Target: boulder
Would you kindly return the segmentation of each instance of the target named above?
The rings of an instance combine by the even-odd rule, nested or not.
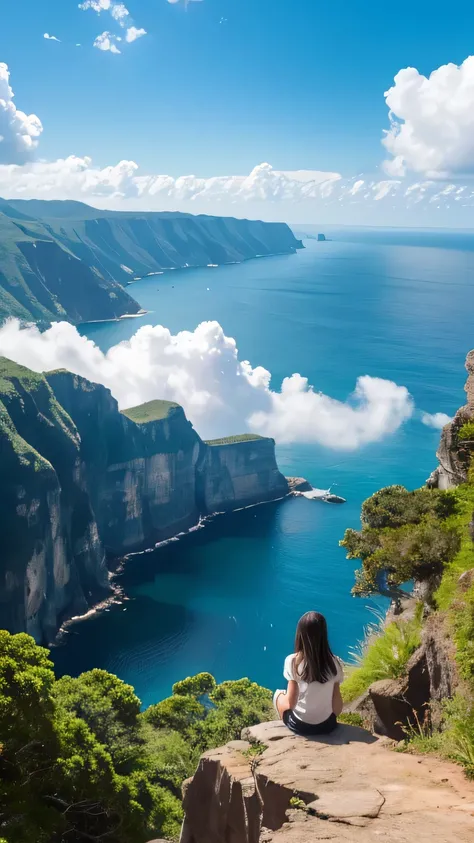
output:
[[[249,743],[233,742],[227,746],[204,754],[194,777],[187,786],[184,799],[185,817],[180,843],[315,843],[321,839],[336,843],[412,843],[470,843],[474,838],[474,784],[466,781],[460,769],[451,764],[432,758],[421,758],[391,751],[387,741],[356,727],[341,725],[329,736],[305,738],[293,734],[278,720],[244,730],[243,738]],[[245,750],[256,740],[266,747],[261,755],[249,758]]]
[[[423,724],[429,712],[428,704],[430,699],[430,679],[424,647],[420,647],[413,655],[408,663],[406,673],[402,678],[381,680],[372,684],[368,691],[378,719],[375,726],[378,732],[396,740],[402,740],[406,735],[406,729],[411,727],[418,728],[418,724]]]
[[[286,477],[290,493],[293,492],[303,492],[312,491],[312,487],[310,483],[304,478],[300,477]]]

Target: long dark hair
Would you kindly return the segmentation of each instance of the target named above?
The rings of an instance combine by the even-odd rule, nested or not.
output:
[[[337,668],[335,658],[330,648],[328,639],[327,624],[323,615],[317,612],[311,611],[301,617],[297,626],[295,642],[295,671],[307,683],[316,681],[322,683],[329,681],[333,676],[337,675]]]

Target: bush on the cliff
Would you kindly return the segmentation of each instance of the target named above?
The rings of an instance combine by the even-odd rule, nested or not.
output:
[[[365,527],[360,531],[347,529],[341,544],[347,551],[347,558],[352,559],[357,558],[362,560],[362,568],[356,572],[356,583],[352,592],[357,595],[366,595],[376,592],[390,591],[411,580],[425,580],[437,575],[442,571],[444,565],[454,557],[459,548],[460,542],[457,530],[431,517],[427,517],[418,524],[408,524],[395,528],[379,528]]]
[[[421,635],[421,615],[419,611],[415,619],[405,622],[394,622],[384,627],[379,635],[368,640],[367,644],[363,646],[356,660],[356,666],[350,669],[347,677],[340,688],[345,702],[350,702],[364,693],[373,682],[383,679],[396,678],[402,675],[411,656],[420,645]]]
[[[105,839],[113,843],[141,842],[160,832],[172,834],[178,830],[181,813],[180,803],[169,790],[159,786],[141,763],[132,763],[126,775],[120,774],[113,760],[118,755],[124,760],[123,749],[140,741],[139,722],[136,715],[139,702],[129,687],[101,671],[94,671],[76,680],[69,679],[56,683],[47,650],[38,647],[27,634],[12,635],[0,630],[0,803],[0,833],[11,843],[49,843],[61,839],[75,842],[90,839]]]
[[[400,485],[396,485],[383,488],[364,501],[362,506],[361,517],[362,524],[372,528],[399,527],[408,524],[417,524],[425,517],[430,515],[441,520],[445,519],[454,513],[456,508],[456,496],[451,492],[444,492],[436,489],[432,490],[422,488],[411,491]]]
[[[148,708],[143,716],[146,722],[160,729],[166,728],[178,731],[186,737],[192,747],[200,751],[215,747],[239,737],[242,729],[273,718],[272,694],[269,690],[261,687],[247,679],[227,681],[217,685],[209,674],[200,674],[195,677],[191,677],[174,686],[172,696]]]
[[[458,432],[458,440],[465,441],[474,440],[474,421],[470,421],[462,425]]]

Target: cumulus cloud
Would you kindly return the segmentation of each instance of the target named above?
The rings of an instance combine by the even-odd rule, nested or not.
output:
[[[10,84],[10,73],[7,63],[0,63],[0,164],[9,163],[22,164],[31,159],[38,144],[38,140],[43,130],[42,124],[39,118],[33,114],[28,115],[18,109],[13,101],[14,94]]]
[[[431,414],[424,412],[421,417],[422,423],[429,427],[440,430],[453,419],[446,414],[441,412]]]
[[[275,437],[279,443],[296,441],[318,443],[331,448],[350,451],[379,440],[395,431],[413,413],[413,402],[406,388],[389,381],[365,375],[358,378],[354,392],[344,403],[314,390],[300,374],[294,374],[284,380],[279,392],[270,389],[271,372],[260,366],[253,367],[250,362],[240,360],[235,340],[226,336],[218,322],[203,322],[192,332],[185,330],[173,336],[164,326],[143,326],[129,340],[113,347],[105,354],[90,340],[83,336],[69,323],[55,323],[42,334],[36,326],[22,327],[18,320],[10,319],[0,329],[0,353],[38,372],[63,367],[109,388],[123,409],[158,397],[179,402],[203,438],[242,432],[248,430]]]
[[[97,36],[93,44],[93,46],[102,51],[109,51],[114,54],[120,54],[121,52],[116,43],[122,41],[121,37],[116,36],[112,34],[108,31],[104,31],[104,32]]]
[[[125,40],[130,43],[147,34],[146,30],[142,28],[139,29],[134,26],[132,26],[127,29]]]
[[[394,85],[384,94],[389,111],[390,129],[386,132],[382,142],[392,158],[384,163],[386,173],[396,177],[403,176],[409,171],[424,173],[433,178],[444,178],[451,174],[471,174],[474,170],[474,56],[469,56],[461,65],[447,64],[440,67],[426,77],[416,69],[410,67],[400,70],[394,78]]]
[[[90,9],[98,14],[105,12],[109,13],[122,29],[126,29],[125,42],[131,43],[147,34],[146,30],[142,28],[138,28],[134,25],[128,9],[123,2],[116,2],[116,0],[85,0],[79,5],[79,9],[86,11]],[[120,36],[113,34],[109,31],[105,31],[95,39],[93,46],[103,51],[108,51],[114,54],[120,54],[121,50],[116,45],[123,40]]]
[[[44,39],[58,42],[59,43],[60,43],[60,39],[53,35],[47,34],[49,33],[44,33]]]

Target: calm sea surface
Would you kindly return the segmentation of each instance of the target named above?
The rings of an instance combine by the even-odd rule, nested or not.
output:
[[[332,486],[349,501],[340,507],[295,498],[218,518],[206,528],[131,561],[121,581],[130,600],[71,628],[64,645],[53,652],[58,672],[76,674],[93,667],[109,669],[134,686],[145,706],[169,694],[174,681],[199,671],[208,670],[221,680],[247,676],[270,687],[280,684],[283,659],[291,651],[295,624],[302,612],[315,608],[327,614],[333,648],[343,658],[362,636],[364,626],[372,617],[369,607],[384,603],[352,598],[353,566],[337,543],[347,526],[358,527],[361,501],[384,484],[402,483],[410,487],[421,485],[434,466],[439,433],[414,419],[385,441],[348,454],[302,444],[277,448],[279,463],[283,473],[305,475],[316,487]],[[149,313],[145,318],[85,326],[83,332],[104,350],[131,336],[141,324],[160,323],[173,330],[194,329],[201,320],[216,319],[238,343],[240,357],[270,369],[276,389],[284,376],[297,372],[307,376],[316,389],[345,400],[362,373],[392,379],[410,390],[420,411],[453,413],[464,400],[464,357],[474,343],[472,316],[474,265],[474,234],[368,230],[331,230],[332,242],[305,241],[307,248],[294,256],[267,258],[225,267],[170,272],[135,283],[129,290]]]

